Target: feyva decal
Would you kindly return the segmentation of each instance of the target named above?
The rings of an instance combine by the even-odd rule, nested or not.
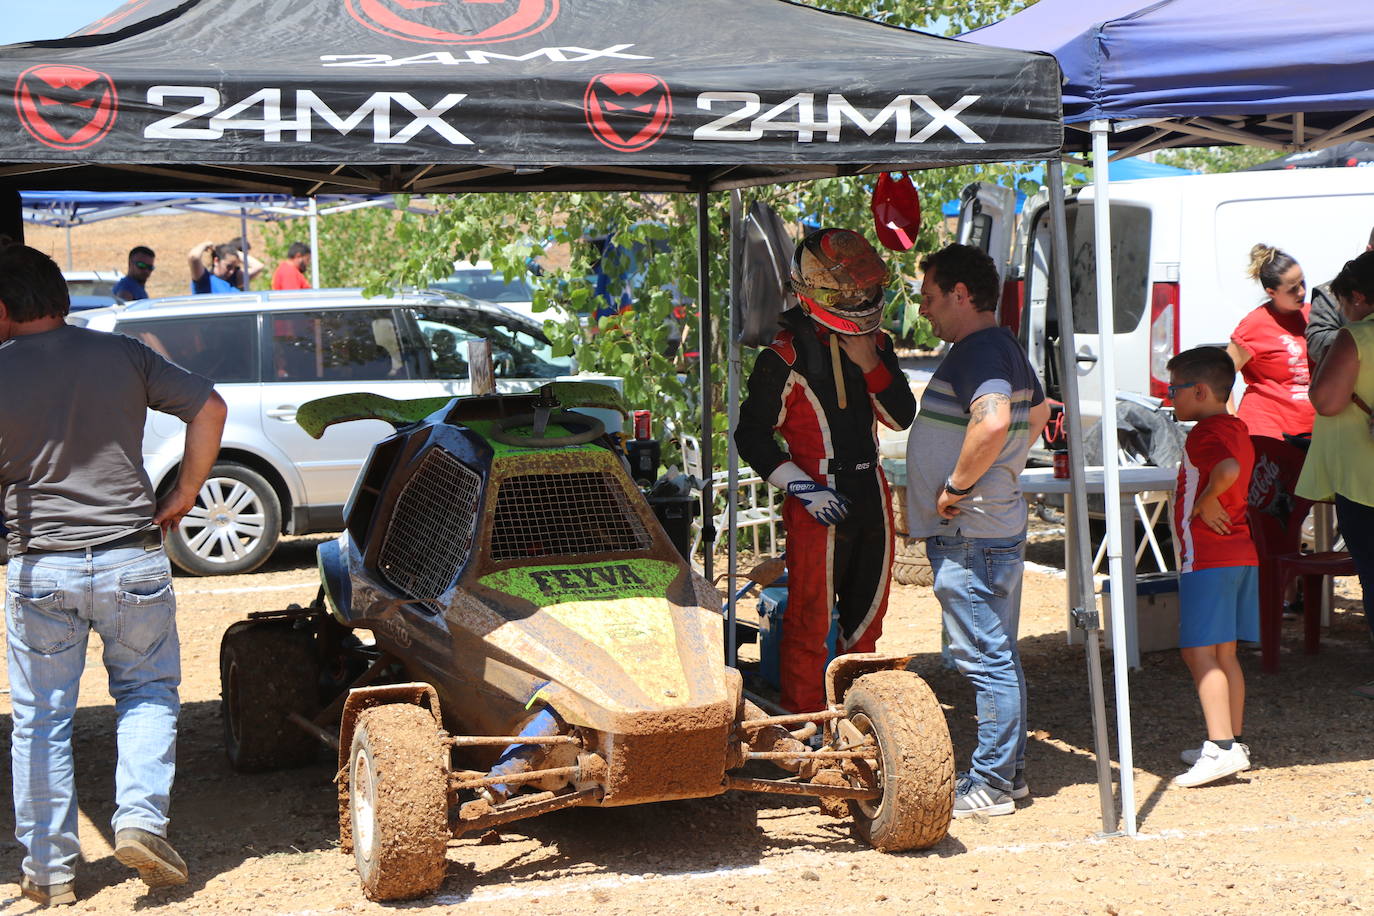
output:
[[[143,130],[144,138],[163,140],[217,140],[230,130],[260,132],[265,142],[311,142],[315,129],[331,129],[343,135],[370,127],[372,142],[380,144],[405,144],[427,129],[454,145],[472,145],[472,141],[442,117],[467,97],[465,93],[448,93],[431,106],[404,92],[375,92],[351,111],[338,111],[311,90],[260,89],[241,101],[225,105],[220,92],[212,87],[178,86],[154,86],[148,90],[147,101],[151,106],[163,106],[174,100],[194,100],[173,114],[155,121]]]
[[[632,152],[642,150],[652,145],[665,134],[672,119],[672,101],[669,86],[660,77],[642,73],[609,73],[596,76],[590,81],[584,94],[584,106],[586,121],[593,134],[603,145],[622,152]]]
[[[25,70],[16,81],[15,102],[21,123],[29,134],[47,146],[63,150],[80,150],[96,144],[108,134],[115,122],[118,110],[117,92],[113,82],[107,74],[83,67],[71,65],[40,65]]]
[[[344,0],[347,10],[355,20],[372,30],[388,36],[417,43],[464,45],[503,42],[528,37],[542,31],[557,18],[560,0]]]
[[[662,598],[679,573],[674,564],[655,560],[631,560],[618,563],[528,567],[516,568],[486,575],[480,581],[483,586],[526,600],[538,607],[568,602],[630,598]]]

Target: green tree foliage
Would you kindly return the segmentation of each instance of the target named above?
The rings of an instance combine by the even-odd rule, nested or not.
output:
[[[369,277],[387,271],[394,262],[405,255],[405,242],[398,231],[400,224],[399,214],[388,208],[373,207],[323,215],[318,219],[319,250],[313,254],[319,265],[322,288],[359,286]],[[284,258],[291,243],[298,241],[309,244],[309,226],[303,217],[266,224],[264,228],[267,267],[254,281],[254,288],[269,289],[273,269]]]
[[[1161,151],[1156,157],[1156,161],[1173,166],[1209,173],[1231,172],[1245,169],[1282,156],[1282,152],[1260,146],[1226,146],[1222,147],[1204,147]]]
[[[379,224],[361,230],[349,244],[369,257],[354,260],[354,268],[368,267],[365,281],[372,294],[403,286],[421,286],[448,275],[455,259],[489,259],[509,276],[523,274],[534,261],[543,269],[534,280],[536,308],[546,314],[545,329],[560,354],[572,354],[579,369],[625,377],[625,393],[632,405],[652,408],[676,430],[695,435],[700,431],[698,363],[682,355],[698,349],[696,199],[686,194],[558,193],[470,195],[434,201],[439,213],[423,219],[407,213],[391,224],[388,240]],[[917,316],[913,285],[920,256],[949,240],[940,207],[977,179],[1018,182],[1012,165],[935,169],[913,174],[923,201],[922,229],[912,252],[887,254],[892,271],[890,321],[914,344],[934,343],[927,324]],[[747,190],[744,201],[763,199],[799,232],[802,220],[859,229],[873,237],[869,207],[874,175]],[[953,34],[1000,19],[1028,5],[1024,0],[828,0],[811,4],[892,24]],[[713,256],[709,265],[716,448],[724,448],[726,347],[723,335],[728,309],[728,194],[711,194],[709,208]],[[590,271],[599,251],[591,240],[614,232],[617,247],[602,266],[605,274],[633,276],[632,308],[622,314],[593,319],[598,304]],[[326,234],[320,245],[327,255],[335,242]],[[752,366],[753,353],[745,353],[744,373]],[[384,245],[387,257],[372,257]]]

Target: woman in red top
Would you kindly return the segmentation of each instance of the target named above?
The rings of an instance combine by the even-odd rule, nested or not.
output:
[[[1310,379],[1305,334],[1311,305],[1305,302],[1306,284],[1301,266],[1287,252],[1259,243],[1252,248],[1248,274],[1262,285],[1270,299],[1241,319],[1227,348],[1247,387],[1236,414],[1245,422],[1251,434],[1281,439],[1284,434],[1304,435],[1312,432],[1314,413],[1308,394]]]

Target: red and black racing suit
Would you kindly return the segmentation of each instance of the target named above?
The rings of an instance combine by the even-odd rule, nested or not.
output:
[[[866,375],[842,353],[841,360],[848,407],[839,409],[829,348],[829,333],[795,307],[781,315],[782,331],[759,355],[749,379],[735,437],[741,456],[765,479],[784,461],[791,460],[817,482],[830,487],[851,500],[848,517],[836,526],[825,526],[814,520],[798,498],[787,496],[783,508],[788,579],[788,598],[780,650],[781,704],[791,711],[808,712],[824,708],[824,670],[832,607],[839,607],[839,652],[873,652],[887,605],[893,549],[893,525],[888,486],[878,461],[876,422],[898,430],[911,425],[917,405],[899,366],[889,337],[878,334],[879,365]],[[780,447],[774,434],[780,433],[788,448]]]

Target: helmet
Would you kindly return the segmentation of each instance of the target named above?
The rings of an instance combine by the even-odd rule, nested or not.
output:
[[[791,283],[804,311],[815,321],[834,332],[847,335],[869,334],[878,327],[882,316],[887,269],[882,259],[870,243],[858,233],[846,229],[826,228],[809,234],[796,246],[792,262]]]

